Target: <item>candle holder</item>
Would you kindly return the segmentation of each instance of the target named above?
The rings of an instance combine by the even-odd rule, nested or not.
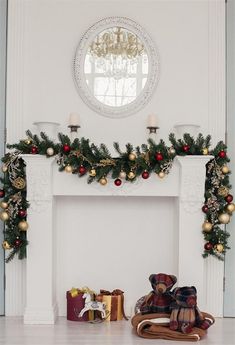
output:
[[[157,130],[158,129],[161,127],[153,126],[148,126],[147,129],[149,130],[149,134],[156,134]]]
[[[68,128],[70,128],[70,132],[72,133],[76,132],[77,133],[78,132],[78,128],[82,127],[79,125],[68,125]]]

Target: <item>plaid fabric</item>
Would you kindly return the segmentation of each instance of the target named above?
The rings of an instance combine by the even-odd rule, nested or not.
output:
[[[159,284],[163,284],[166,286],[166,290],[169,291],[173,286],[176,283],[177,279],[176,277],[172,275],[168,275],[163,273],[158,273],[160,274],[154,274],[150,275],[149,280],[151,284],[154,291],[156,291],[156,286]]]
[[[178,304],[178,308],[184,307],[185,308],[191,308],[196,307],[197,299],[197,291],[195,287],[193,286],[189,287],[185,286],[187,287],[175,288],[173,291],[173,295],[176,301],[176,305],[174,304],[173,308],[177,308],[177,307]]]

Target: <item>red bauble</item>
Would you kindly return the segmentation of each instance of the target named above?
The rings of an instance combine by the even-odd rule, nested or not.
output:
[[[32,146],[31,149],[31,154],[37,154],[38,152],[38,148],[36,146]]]
[[[1,189],[0,190],[0,198],[3,198],[5,195],[5,191]]]
[[[184,145],[182,148],[184,152],[188,152],[190,150],[190,146],[188,145]]]
[[[63,147],[63,151],[64,153],[68,153],[72,150],[71,149],[70,145],[66,144],[64,144]]]
[[[222,151],[219,152],[218,155],[220,158],[225,158],[226,156],[226,152],[222,150]]]
[[[27,214],[27,211],[22,209],[20,211],[19,209],[18,216],[21,218],[25,218]]]
[[[213,247],[212,243],[208,242],[206,244],[205,242],[204,248],[205,250],[209,251],[214,248]]]
[[[17,239],[14,243],[14,244],[17,248],[21,243],[21,240],[19,239]]]
[[[203,205],[202,210],[204,213],[207,213],[209,209],[207,205]]]
[[[117,178],[118,179],[115,179],[114,183],[116,186],[120,186],[122,183],[121,179]]]
[[[231,203],[233,200],[233,196],[230,194],[228,194],[225,198],[226,202]]]
[[[80,175],[84,175],[86,173],[87,169],[82,165],[81,165],[78,170]]]
[[[155,155],[155,159],[158,161],[162,161],[163,159],[163,155],[159,152],[158,151]]]
[[[142,174],[142,178],[144,179],[148,179],[149,177],[149,172],[148,171],[144,171]]]

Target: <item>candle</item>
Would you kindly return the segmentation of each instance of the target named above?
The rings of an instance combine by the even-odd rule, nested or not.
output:
[[[79,115],[76,113],[70,113],[69,118],[69,125],[72,126],[78,126],[79,124]]]
[[[157,118],[155,114],[151,114],[149,115],[148,116],[147,123],[148,127],[157,127]]]

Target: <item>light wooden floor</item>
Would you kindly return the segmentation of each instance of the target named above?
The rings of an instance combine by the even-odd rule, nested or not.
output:
[[[91,324],[84,322],[75,322],[67,321],[66,318],[60,317],[58,321],[55,325],[23,325],[22,318],[16,317],[0,317],[0,345],[68,345],[91,345],[95,344],[100,345],[146,345],[150,344],[163,345],[169,344],[172,345],[189,344],[189,342],[178,342],[159,340],[148,340],[137,337],[132,331],[130,321],[125,321],[97,324]],[[235,319],[228,318],[226,319],[216,319],[216,323],[208,331],[207,337],[197,344],[206,345],[235,345]]]

